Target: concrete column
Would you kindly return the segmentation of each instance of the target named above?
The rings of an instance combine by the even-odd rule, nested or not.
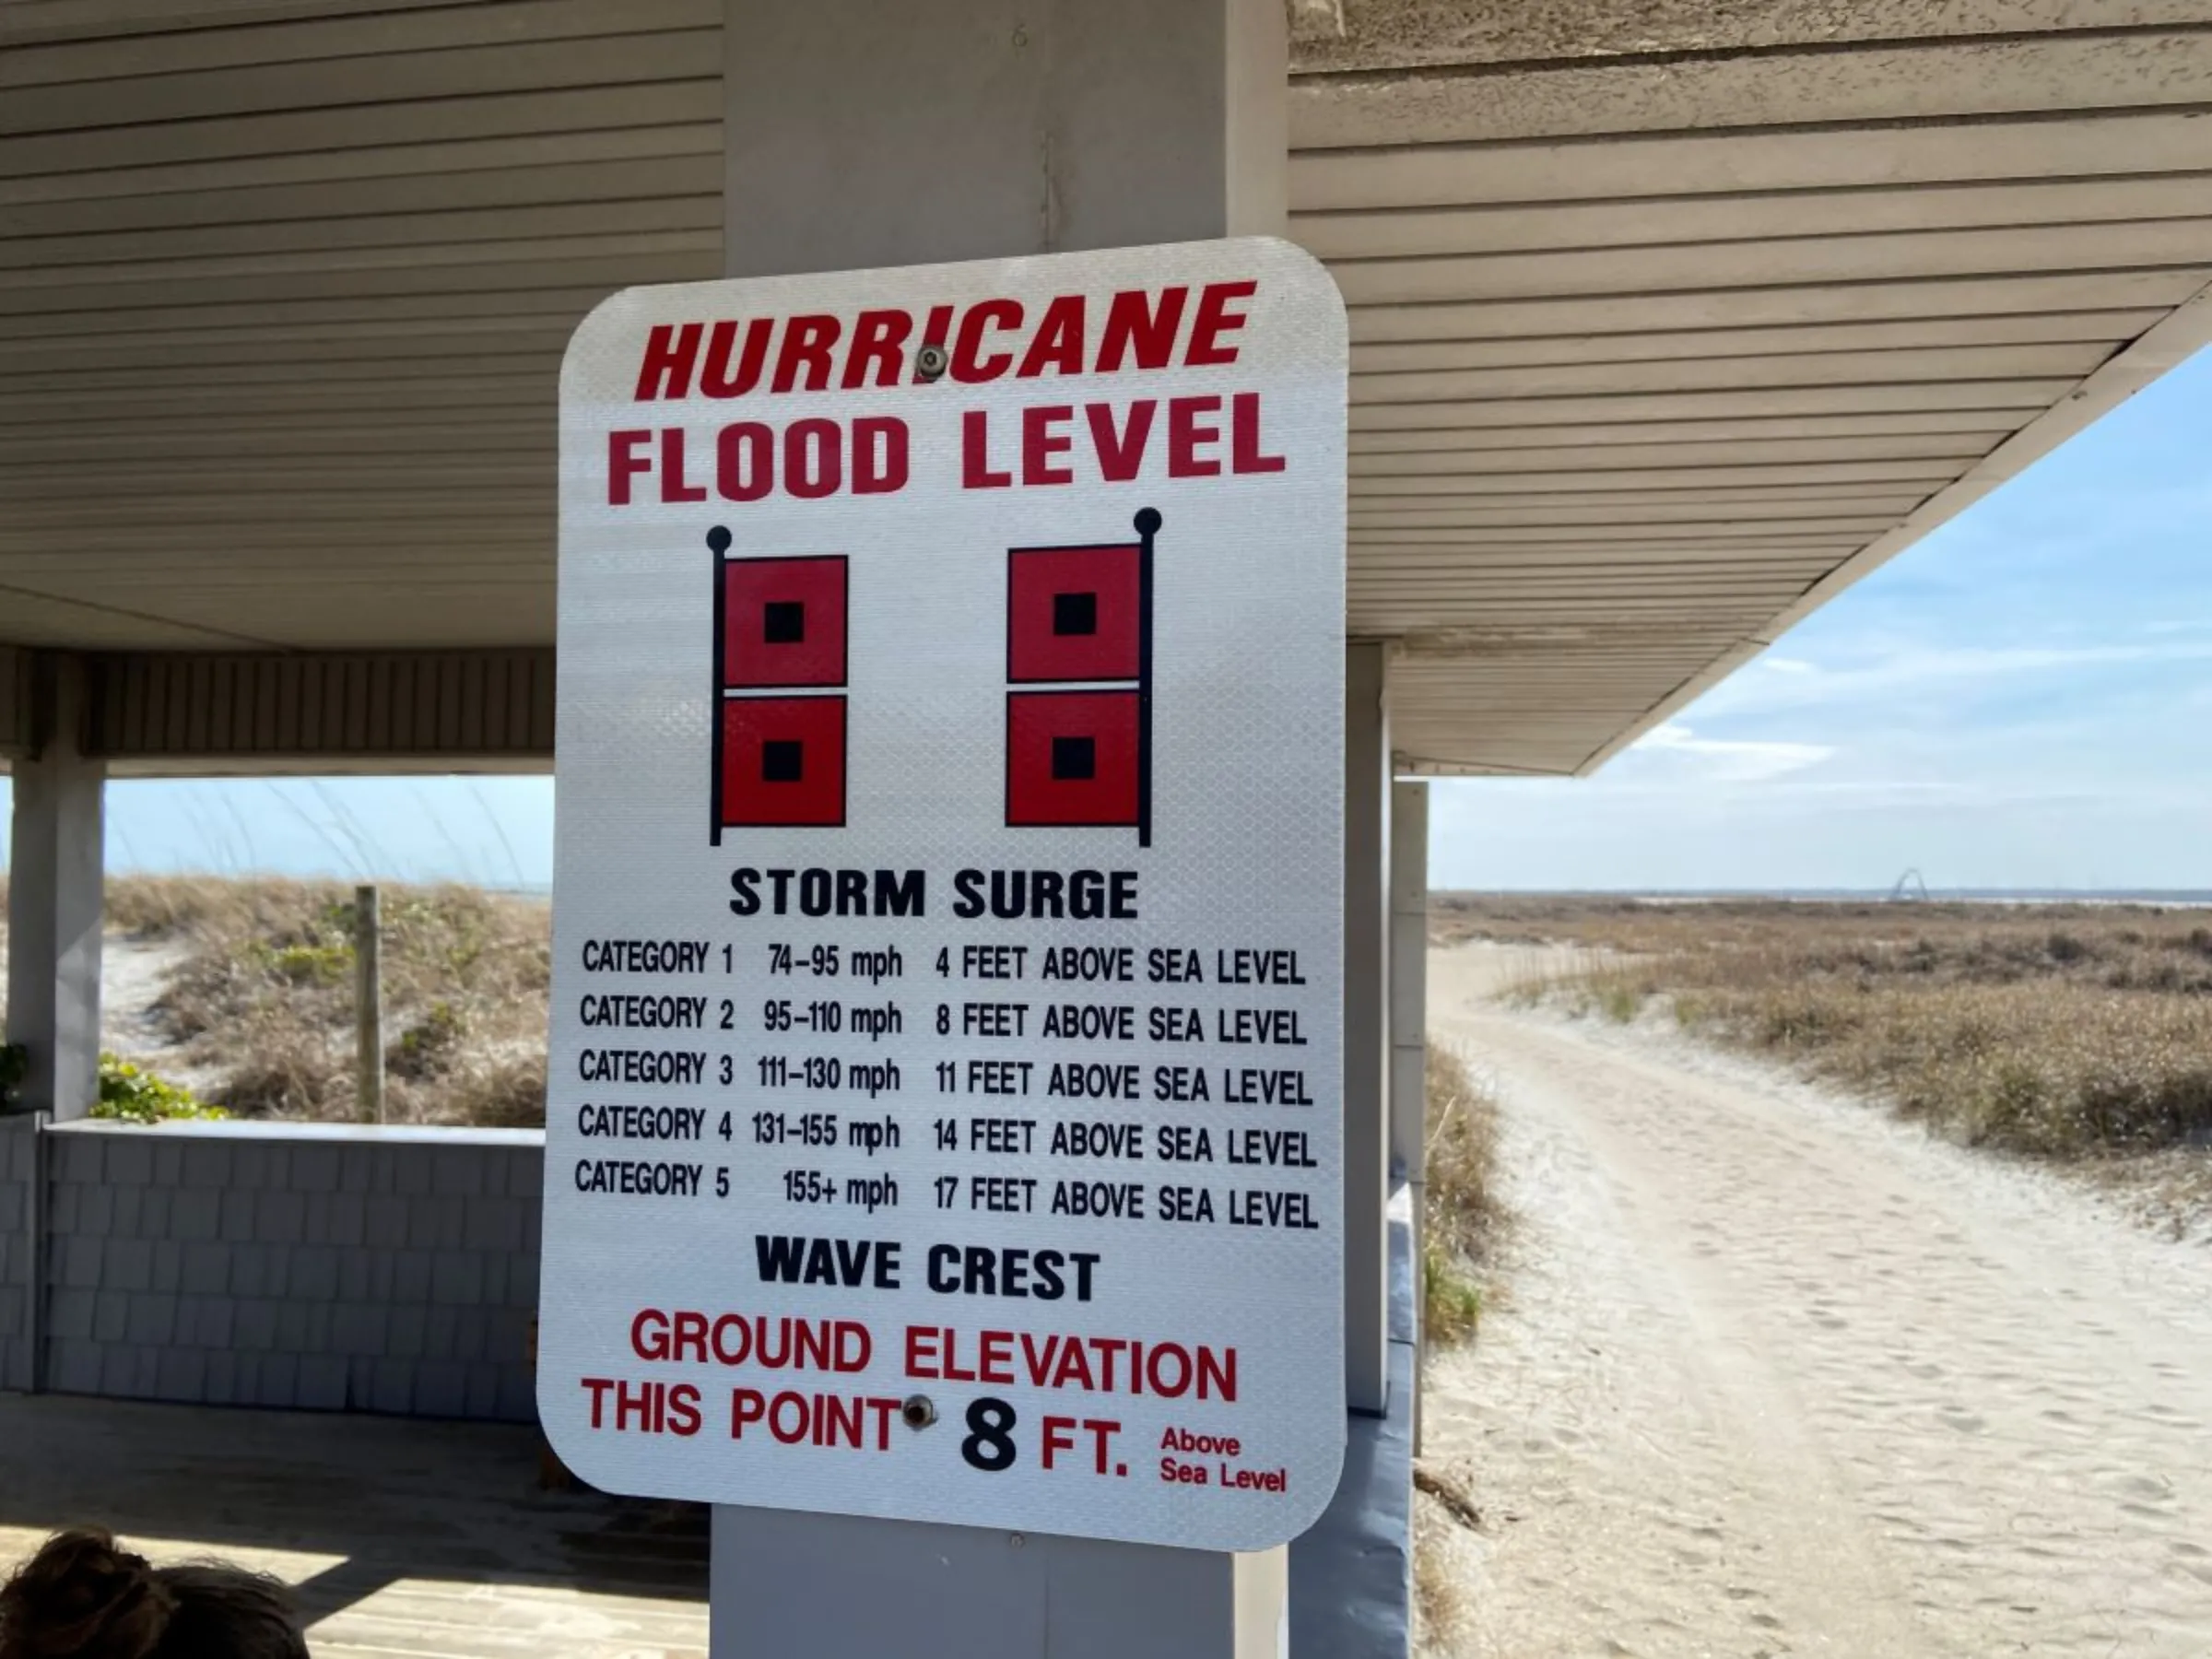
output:
[[[738,276],[1018,255],[1284,230],[1287,216],[1287,38],[1281,0],[725,0],[725,271]],[[716,1659],[872,1659],[892,1653],[932,1659],[1277,1659],[1287,1643],[1287,1551],[1239,1556],[719,1506],[712,1524],[712,1643]]]
[[[1282,234],[1287,224],[1288,49],[1281,0],[726,0],[725,274],[751,276],[1006,256],[1248,234]]]
[[[1391,748],[1387,714],[1385,645],[1378,641],[1356,641],[1347,647],[1347,676],[1345,888],[1344,1173],[1345,1180],[1347,1393],[1350,1409],[1380,1416],[1388,1410],[1388,1227],[1385,1213],[1390,1187],[1387,1077],[1389,1059],[1389,891]]]
[[[1429,785],[1424,781],[1400,781],[1391,784],[1390,844],[1390,1162],[1392,1181],[1418,1188],[1422,1182],[1425,1132],[1427,881]]]
[[[81,665],[74,658],[47,656],[34,666],[34,757],[15,762],[9,886],[7,1038],[29,1050],[28,1103],[62,1120],[85,1116],[97,1097],[104,860],[104,764],[81,754],[84,684]]]
[[[712,1654],[717,1658],[883,1659],[1281,1659],[1287,1618],[1287,1551],[1231,1556],[981,1529],[720,1507],[714,1512],[711,1561]]]
[[[1390,850],[1390,977],[1389,1147],[1392,1182],[1406,1185],[1410,1200],[1416,1347],[1412,1400],[1416,1453],[1419,1450],[1421,1364],[1425,1336],[1418,1324],[1422,1300],[1418,1288],[1423,1256],[1425,1218],[1427,871],[1429,786],[1425,782],[1408,781],[1391,784]]]

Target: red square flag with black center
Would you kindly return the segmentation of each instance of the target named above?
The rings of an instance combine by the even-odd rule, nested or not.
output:
[[[842,686],[847,677],[847,560],[841,555],[801,558],[730,559],[723,564],[722,685],[726,688]]]
[[[1125,826],[1137,824],[1139,812],[1138,693],[1133,690],[1014,693],[1007,697],[1006,823],[1010,826]]]
[[[837,827],[845,821],[846,781],[846,700],[840,696],[727,699],[724,700],[720,822],[726,827],[790,826]]]
[[[1015,549],[1008,556],[1008,678],[1016,682],[1035,682],[1135,679],[1139,674],[1140,547],[1133,546]]]

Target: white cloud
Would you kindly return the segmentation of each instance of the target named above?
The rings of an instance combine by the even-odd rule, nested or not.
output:
[[[1620,888],[1841,888],[1882,891],[1909,865],[1940,887],[2212,887],[2212,606],[2203,547],[2212,511],[2199,441],[2212,412],[2212,353],[2206,354],[1853,590],[1587,781],[1441,782],[1432,796],[1432,862],[1439,886]]]
[[[1777,674],[1739,675],[1717,686],[1699,706],[1733,714],[1823,705],[1839,707],[1923,692],[1954,691],[1972,684],[2012,678],[2062,676],[2075,670],[2212,660],[2212,639],[2180,643],[2030,647],[1965,647],[1893,652],[1845,667],[1831,667],[1793,658]]]
[[[1714,782],[1747,782],[1776,778],[1819,764],[1837,752],[1831,746],[1772,740],[1716,739],[1698,736],[1690,726],[1668,722],[1653,730],[1633,746],[1630,753],[1663,756],[1680,761],[1698,777]]]

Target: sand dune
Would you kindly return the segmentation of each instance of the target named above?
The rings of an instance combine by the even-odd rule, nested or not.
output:
[[[1463,1477],[1485,1513],[1483,1531],[1456,1538],[1471,1613],[1457,1653],[1528,1659],[1609,1655],[2096,1655],[2098,1659],[2202,1659],[2212,1653],[2212,1248],[2157,1239],[2061,1182],[1930,1141],[1873,1112],[1656,1034],[1510,1010],[1487,999],[1512,954],[1479,947],[1431,954],[1431,1023],[1501,1095],[1508,1199],[1523,1216],[1506,1296],[1471,1351],[1446,1359],[1431,1377],[1426,1458]]]

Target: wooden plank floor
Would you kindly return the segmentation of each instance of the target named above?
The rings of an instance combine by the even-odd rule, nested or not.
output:
[[[535,1434],[520,1428],[0,1394],[0,1567],[10,1569],[56,1528],[104,1525],[159,1562],[209,1555],[276,1574],[297,1587],[317,1659],[706,1659],[706,1520],[698,1508],[539,1489]]]

